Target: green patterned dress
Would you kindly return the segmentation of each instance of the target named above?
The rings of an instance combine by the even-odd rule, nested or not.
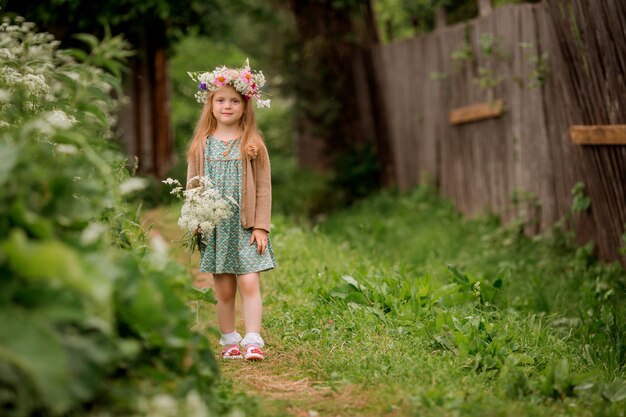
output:
[[[264,254],[258,254],[256,240],[251,246],[250,241],[253,229],[244,229],[241,224],[240,211],[242,188],[242,172],[243,168],[239,146],[240,138],[225,143],[209,135],[206,140],[204,164],[204,174],[223,195],[228,196],[239,203],[239,207],[231,202],[232,215],[221,221],[207,238],[208,243],[201,248],[200,271],[217,274],[227,273],[232,274],[244,274],[269,270],[275,268],[275,260],[270,240],[268,234],[268,243]],[[224,157],[224,151],[228,151],[228,155]]]

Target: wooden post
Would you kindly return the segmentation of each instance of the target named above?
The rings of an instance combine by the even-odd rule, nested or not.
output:
[[[479,14],[481,17],[489,15],[492,11],[492,9],[491,0],[479,0],[478,7],[479,5]]]
[[[436,29],[440,29],[445,27],[446,25],[446,12],[444,7],[443,6],[439,6],[436,10],[435,15],[435,25]]]
[[[153,136],[153,174],[160,178],[165,174],[170,165],[172,151],[171,147],[170,126],[169,95],[167,91],[167,59],[165,49],[160,48],[155,50],[151,51],[151,59],[153,60],[154,72],[153,74],[154,88],[152,96],[152,112]]]
[[[134,154],[138,159],[138,165],[137,170],[142,171],[144,167],[143,155],[144,149],[143,143],[144,127],[144,104],[142,98],[142,84],[144,73],[143,57],[140,51],[138,55],[135,59],[133,73],[133,80],[132,84],[133,88],[132,94],[133,96],[132,102],[134,123],[134,128],[133,132],[134,136]]]

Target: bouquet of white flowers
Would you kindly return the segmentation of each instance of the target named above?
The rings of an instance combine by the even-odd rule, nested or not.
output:
[[[185,190],[178,180],[169,178],[161,182],[173,186],[171,194],[175,195],[184,202],[178,222],[179,227],[185,231],[185,235],[181,241],[183,245],[189,247],[190,253],[193,253],[196,248],[199,248],[201,243],[207,244],[206,239],[208,235],[220,221],[227,217],[231,212],[228,202],[224,198],[219,191],[212,187],[210,180],[204,177],[195,177],[190,180],[193,181],[198,180],[201,186]],[[228,197],[234,204],[238,204],[232,198]]]

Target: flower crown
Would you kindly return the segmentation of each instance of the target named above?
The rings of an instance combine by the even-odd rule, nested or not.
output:
[[[261,71],[252,71],[249,64],[249,60],[247,57],[246,64],[243,68],[232,69],[225,66],[217,67],[212,72],[187,72],[192,80],[198,82],[198,90],[194,95],[199,103],[205,103],[208,97],[209,91],[215,91],[226,85],[231,86],[248,100],[253,96],[257,101],[257,108],[270,107],[270,99],[264,99],[260,90],[265,84],[265,77]]]

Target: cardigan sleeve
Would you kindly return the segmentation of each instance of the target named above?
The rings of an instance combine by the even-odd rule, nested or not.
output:
[[[254,166],[256,171],[254,176],[255,180],[256,196],[254,223],[254,228],[258,228],[270,232],[271,212],[271,171],[268,153],[266,147],[262,146],[259,150],[258,157],[253,160]]]

